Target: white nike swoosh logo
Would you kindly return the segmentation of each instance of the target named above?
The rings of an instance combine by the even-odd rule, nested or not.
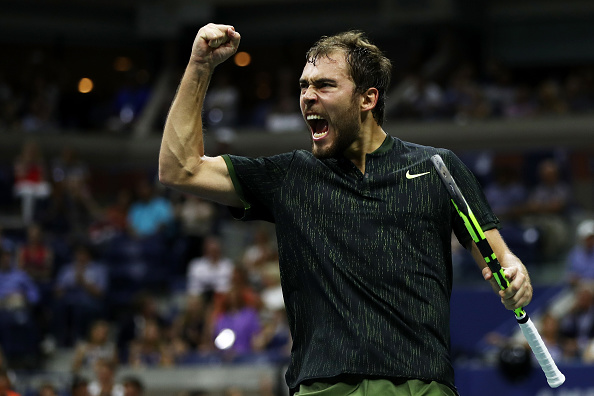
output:
[[[408,172],[407,170],[406,177],[408,179],[412,179],[429,174],[430,172],[421,173],[417,174],[410,174],[409,170]]]

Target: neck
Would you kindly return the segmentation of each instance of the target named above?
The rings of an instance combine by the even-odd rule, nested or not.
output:
[[[359,137],[344,153],[345,157],[352,161],[363,174],[365,173],[365,165],[366,155],[378,149],[383,143],[387,135],[383,129],[373,119],[373,122],[363,123]]]

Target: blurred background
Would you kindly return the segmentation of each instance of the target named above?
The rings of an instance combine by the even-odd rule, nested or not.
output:
[[[274,225],[263,223],[243,223],[232,220],[226,208],[163,188],[156,179],[158,151],[164,121],[199,28],[209,22],[232,24],[243,35],[238,54],[215,70],[204,108],[207,152],[262,156],[309,146],[309,137],[298,108],[298,80],[305,61],[305,52],[319,37],[350,29],[363,29],[393,62],[393,81],[388,95],[386,132],[403,140],[451,149],[474,171],[503,226],[501,234],[530,270],[535,292],[529,311],[568,382],[560,389],[552,390],[516,330],[515,318],[501,306],[467,253],[453,240],[452,351],[460,394],[581,395],[594,393],[591,371],[594,358],[594,3],[588,0],[370,0],[366,1],[254,0],[44,0],[0,0],[0,395],[9,385],[22,395],[288,395],[283,378],[291,345],[280,291]]]

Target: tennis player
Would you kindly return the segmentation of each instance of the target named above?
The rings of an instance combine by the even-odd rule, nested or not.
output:
[[[497,229],[499,224],[473,175],[451,151],[416,145],[388,135],[383,129],[385,95],[390,81],[391,63],[361,32],[348,32],[320,39],[308,52],[300,81],[300,108],[311,135],[312,151],[300,150],[264,158],[251,158],[229,155],[210,157],[204,153],[201,111],[209,82],[216,66],[236,53],[241,35],[231,26],[210,24],[198,30],[189,61],[167,119],[159,157],[159,179],[165,185],[230,206],[236,218],[268,220],[276,224],[282,285],[293,342],[291,360],[286,376],[288,387],[298,395],[457,395],[449,352],[449,301],[452,284],[450,237],[453,229],[461,243],[471,249],[487,281],[493,276],[468,235],[429,159],[433,154],[440,154],[466,196],[512,285],[499,293],[507,310],[529,304],[533,290],[525,267],[506,246]]]

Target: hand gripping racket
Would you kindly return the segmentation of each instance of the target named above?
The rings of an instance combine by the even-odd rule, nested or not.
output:
[[[509,282],[506,278],[503,270],[496,256],[488,242],[477,220],[459,188],[456,184],[453,178],[442,159],[439,155],[433,155],[431,159],[451,197],[451,200],[457,212],[463,220],[467,230],[478,248],[486,263],[492,272],[494,278],[501,289],[504,290],[509,286]],[[555,388],[564,383],[565,377],[559,370],[546,347],[541,337],[533,323],[522,307],[514,310],[518,324],[546,376],[549,386]]]

